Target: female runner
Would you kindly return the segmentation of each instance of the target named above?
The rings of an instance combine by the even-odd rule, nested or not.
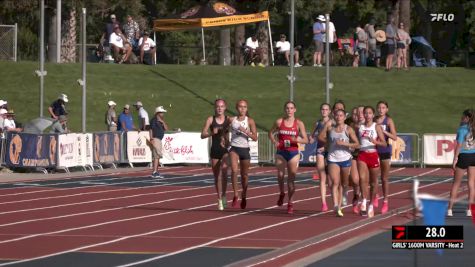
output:
[[[282,206],[285,197],[284,184],[285,169],[287,168],[287,179],[288,195],[287,214],[293,214],[293,204],[292,200],[295,190],[295,180],[300,158],[298,143],[304,144],[308,143],[308,140],[305,128],[303,122],[295,118],[296,106],[294,102],[289,101],[285,103],[284,108],[285,113],[284,117],[276,120],[268,134],[270,141],[276,146],[277,150],[275,157],[276,163],[278,181],[280,193],[277,203],[278,206]],[[278,135],[278,141],[276,141],[274,135],[276,132]]]
[[[250,153],[249,138],[256,142],[257,138],[257,134],[255,122],[253,119],[248,116],[248,104],[247,100],[239,100],[236,104],[236,110],[238,111],[238,115],[228,119],[231,130],[231,147],[229,152],[231,161],[232,179],[234,194],[232,205],[233,207],[237,207],[238,195],[237,181],[238,169],[238,165],[240,165],[241,183],[242,187],[240,208],[245,210],[247,203],[248,173],[250,165]]]
[[[357,158],[359,153],[359,149],[353,149],[351,153],[352,153],[352,162],[350,170],[350,178],[352,183],[353,189],[353,197],[352,204],[353,212],[357,214],[359,213],[359,202],[360,192],[359,183],[360,185],[359,179],[360,181],[357,165]],[[349,120],[347,124],[357,133],[359,129],[360,125],[364,124],[364,106],[359,106],[352,109],[352,116]]]

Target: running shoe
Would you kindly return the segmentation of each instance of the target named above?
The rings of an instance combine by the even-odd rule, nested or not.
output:
[[[321,211],[324,212],[328,211],[328,207],[326,203],[322,203],[322,206]]]
[[[157,172],[153,172],[150,177],[153,178],[159,178],[157,176]]]
[[[353,213],[358,214],[359,214],[360,210],[359,211],[358,200],[354,199],[356,200],[353,200],[352,206],[353,210]]]
[[[294,212],[293,208],[293,204],[292,203],[288,203],[287,208],[287,213],[289,214],[293,214]]]
[[[265,65],[263,63],[259,63],[258,66],[261,67],[265,67]]]
[[[374,208],[378,208],[379,204],[379,196],[380,195],[376,194],[374,199],[373,199],[372,203],[374,207]]]
[[[369,215],[367,213],[366,205],[365,201],[363,201],[360,206],[360,212],[361,216],[365,216]]]
[[[236,208],[238,204],[237,205],[238,199],[239,198],[235,196],[233,197],[232,206],[234,208]]]
[[[277,203],[277,206],[282,206],[284,201],[285,193],[280,193]]]
[[[342,206],[346,206],[347,204],[347,199],[345,195],[342,197]]]
[[[447,212],[447,217],[453,217],[453,214],[452,209],[448,209]]]
[[[240,205],[241,209],[245,209],[247,205],[247,201],[245,197],[244,196],[241,200],[241,201]]]
[[[297,68],[299,67],[302,67],[302,65],[298,63],[297,63],[293,66]]]
[[[472,213],[471,209],[467,209],[466,212],[466,216],[468,217],[472,217]]]
[[[223,204],[221,199],[218,199],[218,210],[222,211],[223,210],[224,210]]]
[[[227,206],[227,201],[226,196],[222,196],[221,199],[222,204],[223,208],[226,208]]]
[[[251,64],[252,67],[255,67],[255,63],[253,61]]]
[[[343,217],[344,215],[341,208],[337,208],[336,212],[336,216],[339,217]]]
[[[383,200],[383,207],[382,205],[381,213],[383,214],[387,213],[389,209],[388,202],[386,199],[384,202]]]
[[[369,205],[367,214],[369,218],[374,217],[374,210],[373,205]]]

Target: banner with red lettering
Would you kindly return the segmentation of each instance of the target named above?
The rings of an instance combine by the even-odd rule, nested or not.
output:
[[[151,150],[147,144],[147,140],[149,140],[150,136],[148,131],[137,132],[133,131],[127,131],[127,157],[129,162],[134,163],[142,163],[151,162],[152,158]]]
[[[160,162],[164,164],[187,163],[209,163],[208,139],[201,139],[200,134],[201,133],[180,132],[178,133],[165,134],[165,135],[162,141],[163,151],[163,156]]]
[[[57,166],[61,167],[65,167],[70,168],[68,167],[78,166],[78,146],[81,144],[77,140],[77,134],[72,133],[68,134],[62,134],[58,135],[58,157]]]
[[[424,164],[443,165],[448,165],[452,164],[453,160],[455,144],[456,134],[423,134],[423,141],[424,151],[423,156],[424,160]]]

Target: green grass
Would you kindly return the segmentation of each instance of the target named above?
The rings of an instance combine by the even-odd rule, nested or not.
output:
[[[272,123],[283,111],[283,104],[289,97],[288,68],[281,67],[263,68],[206,66],[166,65],[147,66],[137,65],[87,64],[87,131],[105,131],[104,118],[107,100],[113,100],[118,103],[118,112],[125,103],[131,104],[138,100],[142,101],[150,115],[156,106],[163,105],[170,111],[166,117],[171,128],[180,128],[185,131],[200,131],[206,117],[213,112],[212,103],[217,97],[226,98],[230,112],[235,112],[234,105],[238,99],[244,98],[249,100],[249,112],[255,119],[260,130],[268,129]],[[475,107],[475,71],[461,68],[413,68],[409,71],[394,71],[387,73],[380,69],[335,67],[331,69],[334,87],[331,91],[331,100],[344,99],[348,109],[358,104],[375,105],[378,100],[385,100],[389,102],[390,112],[396,123],[399,132],[427,133],[432,132],[453,133],[458,125],[462,109]],[[34,75],[34,71],[39,69],[37,62],[22,62],[18,63],[0,62],[0,99],[8,100],[10,107],[14,108],[19,121],[25,122],[36,117],[39,113],[39,78]],[[81,131],[81,99],[82,89],[75,81],[81,77],[81,64],[47,64],[45,68],[49,73],[45,78],[45,115],[47,108],[60,92],[69,95],[70,128],[74,131]],[[295,99],[299,116],[310,129],[314,121],[319,115],[319,107],[325,98],[325,70],[311,67],[296,68]]]

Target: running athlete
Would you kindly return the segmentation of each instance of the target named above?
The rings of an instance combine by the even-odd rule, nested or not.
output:
[[[232,206],[237,208],[238,194],[237,181],[238,163],[240,164],[241,182],[242,188],[240,208],[245,209],[247,204],[246,195],[247,197],[248,179],[248,173],[250,165],[250,153],[249,138],[256,142],[257,136],[256,126],[254,120],[248,116],[248,104],[247,100],[239,100],[236,104],[236,108],[238,112],[238,116],[232,117],[228,119],[231,132],[231,144],[230,153],[232,175],[232,179],[234,194]]]
[[[206,121],[202,130],[201,137],[202,139],[211,137],[211,144],[210,155],[213,173],[215,180],[215,185],[218,198],[218,209],[223,210],[227,205],[226,197],[227,181],[227,171],[229,163],[229,155],[227,149],[229,145],[229,140],[227,134],[228,124],[228,118],[225,114],[226,108],[226,102],[222,99],[217,99],[215,102],[215,113],[213,116],[209,116]]]
[[[380,170],[380,163],[377,151],[376,146],[387,146],[382,128],[374,122],[374,115],[375,111],[373,107],[367,105],[364,109],[365,124],[360,125],[358,132],[359,140],[361,145],[359,154],[357,160],[360,182],[360,188],[363,200],[360,208],[360,212],[363,216],[374,217],[374,208],[372,202],[376,195],[377,177]],[[369,207],[366,206],[368,197],[370,201]],[[368,182],[370,187],[370,192],[368,192]]]
[[[357,165],[357,158],[359,153],[359,149],[351,149],[352,158],[352,162],[350,170],[350,177],[353,189],[353,194],[352,207],[355,214],[359,214],[359,205],[360,187],[359,189],[360,180]],[[348,125],[353,128],[356,134],[359,129],[360,125],[364,124],[364,106],[359,106],[352,109],[352,117],[348,119]]]
[[[317,170],[320,180],[320,189],[322,204],[321,211],[324,212],[328,210],[328,207],[326,201],[326,185],[327,181],[326,168],[326,158],[327,156],[325,151],[325,147],[324,143],[317,141],[316,154],[316,166]],[[321,116],[322,118],[315,123],[315,126],[309,138],[309,143],[314,143],[318,137],[319,133],[324,129],[326,123],[330,121],[330,112],[331,106],[327,103],[323,103],[320,107]]]
[[[334,207],[334,211],[338,217],[342,217],[343,213],[341,209],[343,198],[342,181],[348,181],[350,171],[352,154],[351,156],[351,149],[355,149],[359,148],[359,143],[354,130],[345,123],[346,114],[344,110],[337,110],[334,115],[335,124],[331,124],[331,126],[323,130],[319,135],[319,141],[326,143],[328,143],[328,164],[329,174],[332,181],[332,191]]]
[[[305,128],[304,123],[295,117],[296,107],[295,102],[289,101],[285,103],[284,108],[285,114],[283,118],[277,119],[268,133],[269,138],[276,147],[277,151],[275,156],[278,181],[280,193],[277,203],[278,206],[282,206],[285,197],[284,182],[285,170],[287,166],[288,177],[287,178],[288,195],[287,214],[293,214],[293,204],[292,200],[295,190],[295,180],[300,158],[298,143],[303,144],[309,143]],[[276,141],[274,135],[276,132],[278,135],[278,141]]]
[[[392,149],[391,145],[389,143],[389,139],[396,141],[397,137],[396,128],[393,119],[388,115],[389,107],[388,102],[382,101],[378,101],[377,106],[378,116],[376,120],[377,124],[380,125],[383,131],[385,140],[387,143],[386,147],[377,146],[378,153],[381,163],[381,177],[383,196],[383,204],[381,209],[381,213],[384,214],[389,210],[388,200],[389,190],[389,172],[391,163]],[[373,201],[373,206],[376,208],[379,204],[379,198],[377,193],[378,191],[378,187],[376,187],[376,197]]]
[[[475,131],[475,110],[468,109],[463,112],[461,120],[461,125],[458,129],[457,134],[457,143],[455,149],[452,168],[454,169],[454,182],[453,182],[450,194],[450,200],[447,213],[447,216],[453,216],[452,209],[465,171],[467,170],[469,193],[469,206],[466,212],[466,216],[472,216],[472,212],[470,208],[470,204],[475,204],[475,137],[474,139]]]

